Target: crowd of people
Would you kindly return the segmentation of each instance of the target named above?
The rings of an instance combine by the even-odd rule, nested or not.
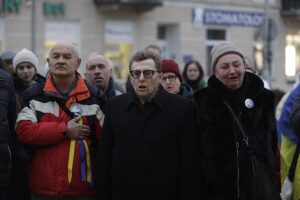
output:
[[[174,60],[162,57],[159,47],[151,45],[133,55],[129,63],[129,74],[126,91],[122,91],[112,78],[113,70],[110,60],[97,51],[91,53],[86,60],[84,78],[78,71],[82,61],[77,49],[71,43],[59,42],[52,47],[47,59],[49,69],[46,78],[36,72],[40,64],[35,54],[27,49],[17,52],[7,51],[1,54],[0,73],[0,200],[54,200],[58,199],[77,200],[179,200],[255,200],[300,199],[300,168],[297,159],[299,155],[300,115],[300,95],[299,84],[281,100],[277,107],[275,119],[275,106],[274,93],[264,86],[263,80],[250,70],[246,55],[236,44],[229,41],[221,41],[214,46],[211,52],[212,63],[211,68],[212,74],[206,81],[202,65],[196,59],[186,63],[181,71],[180,65]],[[287,181],[292,192],[286,193]],[[264,172],[257,175],[259,169]]]

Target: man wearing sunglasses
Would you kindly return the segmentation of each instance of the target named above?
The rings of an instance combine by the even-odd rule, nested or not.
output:
[[[184,83],[182,83],[182,76],[179,70],[178,64],[175,61],[166,59],[162,61],[162,75],[160,81],[161,85],[165,88],[164,89],[170,93],[186,97],[191,98],[192,98],[193,92],[192,88],[186,84]]]
[[[195,128],[195,122],[192,102],[182,97],[170,94],[163,89],[159,82],[161,74],[161,62],[159,57],[148,50],[137,52],[132,58],[129,65],[130,73],[130,80],[133,86],[133,90],[109,100],[106,105],[107,113],[104,123],[103,129],[103,133],[98,145],[96,164],[96,171],[95,188],[97,199],[106,200],[185,200],[200,199],[199,194],[198,175],[197,148]]]

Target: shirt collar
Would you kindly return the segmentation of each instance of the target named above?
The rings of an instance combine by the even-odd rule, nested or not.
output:
[[[165,96],[167,92],[163,89],[161,85],[160,85],[155,95],[149,102],[145,102],[144,106],[147,104],[151,104],[155,105],[161,110],[162,110],[164,103]],[[132,106],[137,106],[142,107],[140,101],[135,92],[134,89],[130,89],[132,90],[128,91],[127,99],[127,103],[125,105],[125,109],[129,109]]]

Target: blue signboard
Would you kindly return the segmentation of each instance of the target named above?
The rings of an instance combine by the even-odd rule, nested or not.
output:
[[[195,24],[199,23],[199,20],[202,20],[202,23],[208,25],[219,25],[236,26],[255,27],[259,27],[263,24],[265,17],[264,13],[258,12],[247,12],[231,11],[223,10],[205,9],[203,10],[199,8],[195,8],[193,11],[193,23]]]
[[[193,60],[193,56],[191,55],[183,55],[183,61],[185,64],[190,61]]]

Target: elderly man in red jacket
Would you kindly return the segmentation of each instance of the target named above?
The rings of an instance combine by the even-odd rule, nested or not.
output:
[[[81,60],[74,46],[68,43],[58,42],[51,50],[47,60],[50,68],[50,74],[47,79],[45,84],[36,84],[24,93],[25,104],[18,116],[16,127],[18,139],[23,143],[34,145],[35,151],[33,158],[29,175],[30,187],[33,194],[33,199],[61,199],[61,197],[68,197],[68,199],[92,199],[92,194],[93,176],[92,171],[94,156],[96,136],[99,136],[102,122],[104,115],[100,108],[101,103],[96,89],[86,84],[83,79],[77,71],[80,65]]]

